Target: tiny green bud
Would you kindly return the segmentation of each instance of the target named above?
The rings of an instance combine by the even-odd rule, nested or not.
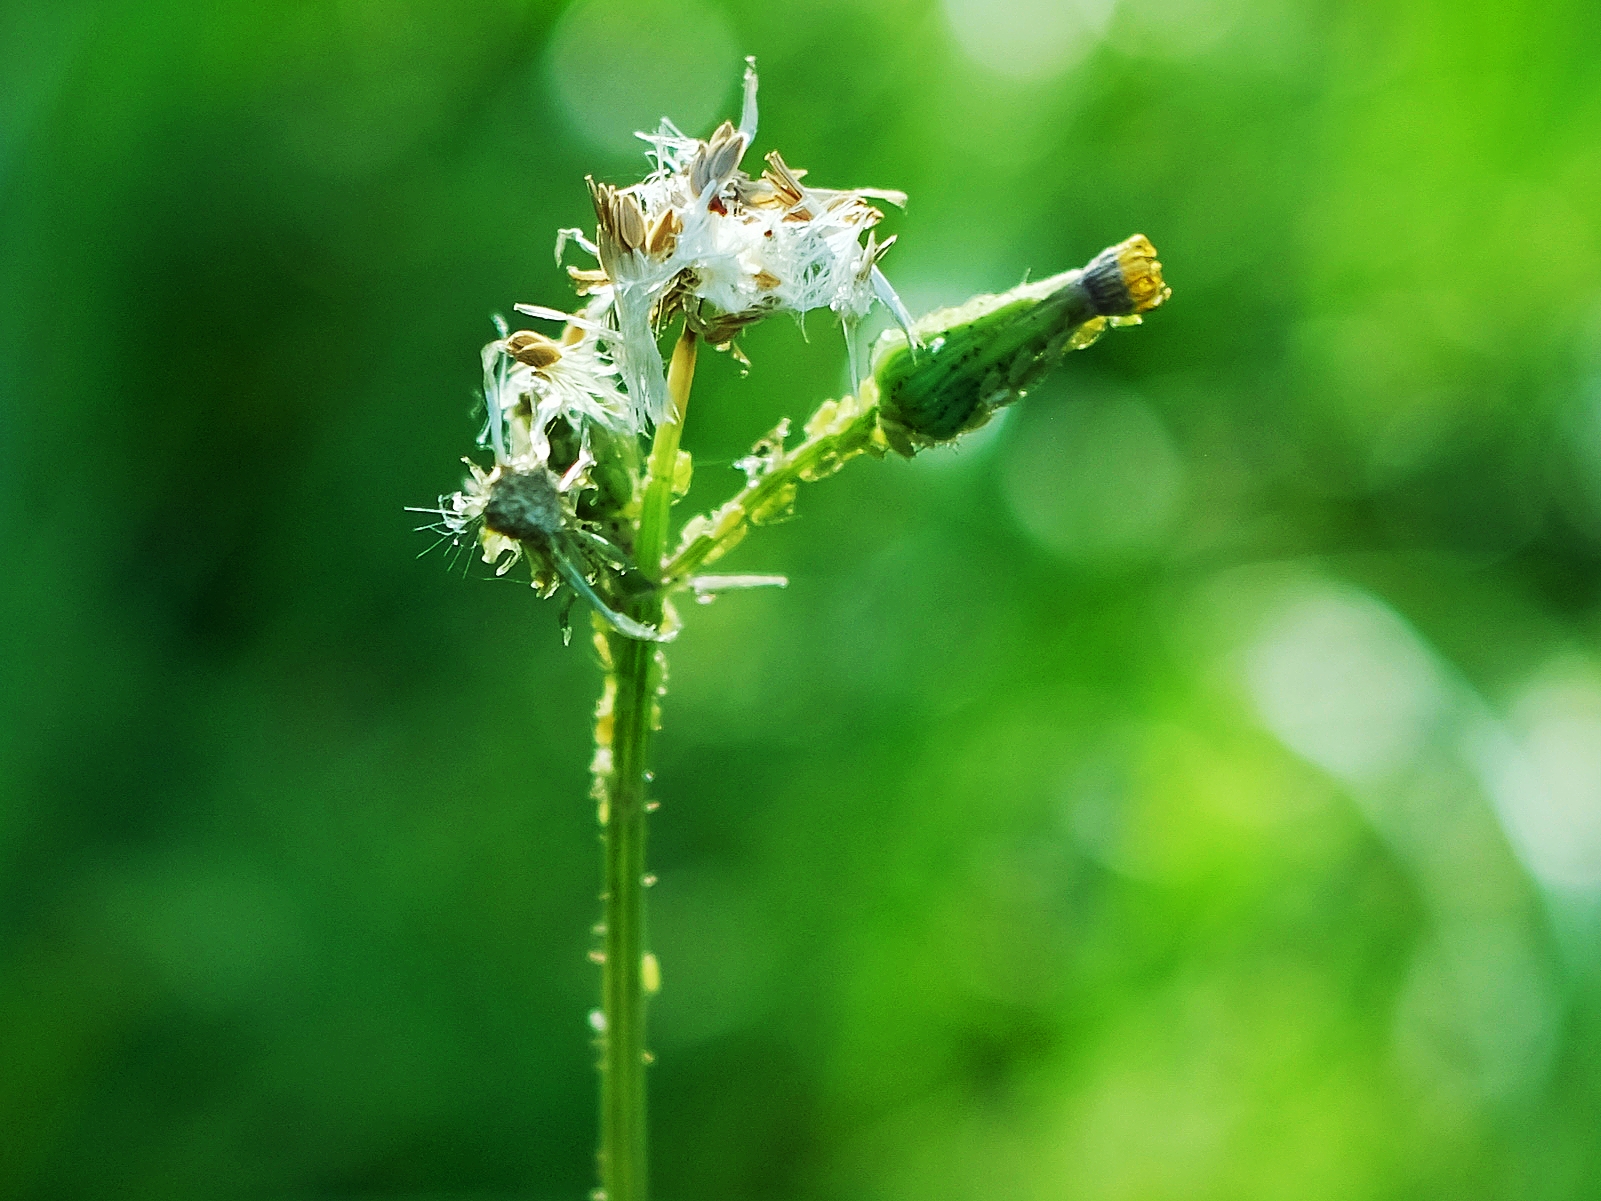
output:
[[[905,333],[895,329],[883,335],[873,355],[873,378],[879,392],[879,425],[890,446],[908,458],[920,449],[947,442],[986,423],[996,411],[1023,396],[1071,351],[1089,346],[1109,324],[1137,323],[1140,315],[1160,305],[1170,295],[1150,241],[1140,234],[1102,252],[1087,265],[998,295],[978,296],[958,308],[939,310],[917,321],[913,329],[925,345],[911,346]]]

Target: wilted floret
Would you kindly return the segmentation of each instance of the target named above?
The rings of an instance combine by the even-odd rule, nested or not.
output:
[[[565,321],[565,331],[559,341],[529,330],[506,333],[483,348],[484,394],[488,417],[485,442],[502,459],[527,456],[548,458],[548,429],[559,419],[580,435],[589,423],[618,431],[633,429],[629,402],[619,387],[616,368],[602,349],[598,325],[583,318],[550,310],[532,309],[534,315]]]
[[[590,447],[593,440],[610,441],[607,429],[630,429],[628,410],[614,380],[615,374],[583,318],[573,318],[560,342],[532,331],[507,332],[484,348],[484,396],[489,417],[484,440],[494,452],[495,464],[487,470],[466,459],[469,475],[458,492],[441,497],[437,507],[423,510],[437,519],[428,527],[458,548],[476,544],[484,561],[502,576],[521,559],[528,561],[535,589],[547,598],[565,583],[617,630],[637,639],[663,640],[665,636],[617,611],[596,589],[602,574],[613,580],[633,569],[626,551],[607,538],[597,521],[580,513],[582,495],[609,492],[593,476],[606,477]],[[559,467],[553,466],[554,440],[564,448]]]

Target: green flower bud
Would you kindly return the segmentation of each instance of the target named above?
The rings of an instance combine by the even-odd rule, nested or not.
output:
[[[911,346],[904,331],[892,330],[882,337],[873,355],[873,378],[878,390],[880,427],[891,448],[910,458],[919,449],[947,442],[986,423],[996,411],[1022,397],[1071,351],[1091,345],[1110,324],[1132,324],[1169,297],[1152,244],[1141,234],[1103,251],[1087,265],[1001,294],[976,297],[960,307],[936,311],[919,320],[913,327],[923,346]]]

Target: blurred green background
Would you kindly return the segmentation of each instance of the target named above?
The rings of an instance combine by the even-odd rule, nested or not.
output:
[[[478,349],[515,301],[569,302],[550,250],[557,227],[591,223],[583,174],[626,183],[645,163],[629,132],[667,113],[698,134],[735,109],[742,54],[762,69],[759,154],[775,146],[822,185],[902,187],[912,195],[886,268],[915,312],[1071,266],[1136,230],[1154,239],[1176,294],[1168,307],[1074,359],[1049,386],[952,453],[850,466],[724,562],[793,582],[687,611],[659,746],[652,925],[666,986],[653,1009],[655,1176],[663,1200],[1584,1198],[1601,1193],[1601,9],[1591,0],[877,0],[527,3],[510,0],[10,0],[0,14],[0,691],[0,1194],[7,1198],[581,1197],[591,1185],[594,1093],[587,1029],[599,855],[585,769],[597,668],[523,585],[449,570],[403,510],[455,487],[477,428]],[[845,346],[828,315],[753,331],[750,375],[705,355],[688,432],[703,509],[739,481],[730,465],[764,429],[846,387]]]

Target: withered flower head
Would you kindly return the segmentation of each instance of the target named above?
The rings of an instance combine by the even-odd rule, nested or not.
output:
[[[554,422],[563,422],[579,435],[589,423],[618,431],[634,429],[629,403],[618,384],[616,368],[603,348],[600,326],[582,316],[528,306],[518,307],[533,316],[563,321],[567,327],[560,341],[531,330],[509,332],[483,347],[484,393],[489,422],[484,441],[500,462],[548,454],[549,430]]]
[[[840,190],[809,187],[805,171],[790,167],[776,151],[767,154],[765,171],[754,179],[739,168],[758,128],[754,60],[748,60],[741,123],[724,122],[705,140],[686,137],[667,120],[655,134],[643,135],[656,167],[641,182],[625,187],[588,180],[597,226],[593,241],[578,230],[560,231],[557,257],[572,240],[597,259],[598,269],[569,268],[581,294],[591,297],[587,315],[603,324],[599,336],[615,358],[639,426],[667,417],[665,371],[655,334],[666,321],[680,314],[691,329],[716,346],[727,346],[745,326],[780,311],[800,315],[822,307],[839,314],[849,333],[876,301],[884,301],[906,327],[911,321],[877,264],[894,239],[879,242],[870,230],[884,216],[869,200],[905,204],[903,193],[867,188]]]

